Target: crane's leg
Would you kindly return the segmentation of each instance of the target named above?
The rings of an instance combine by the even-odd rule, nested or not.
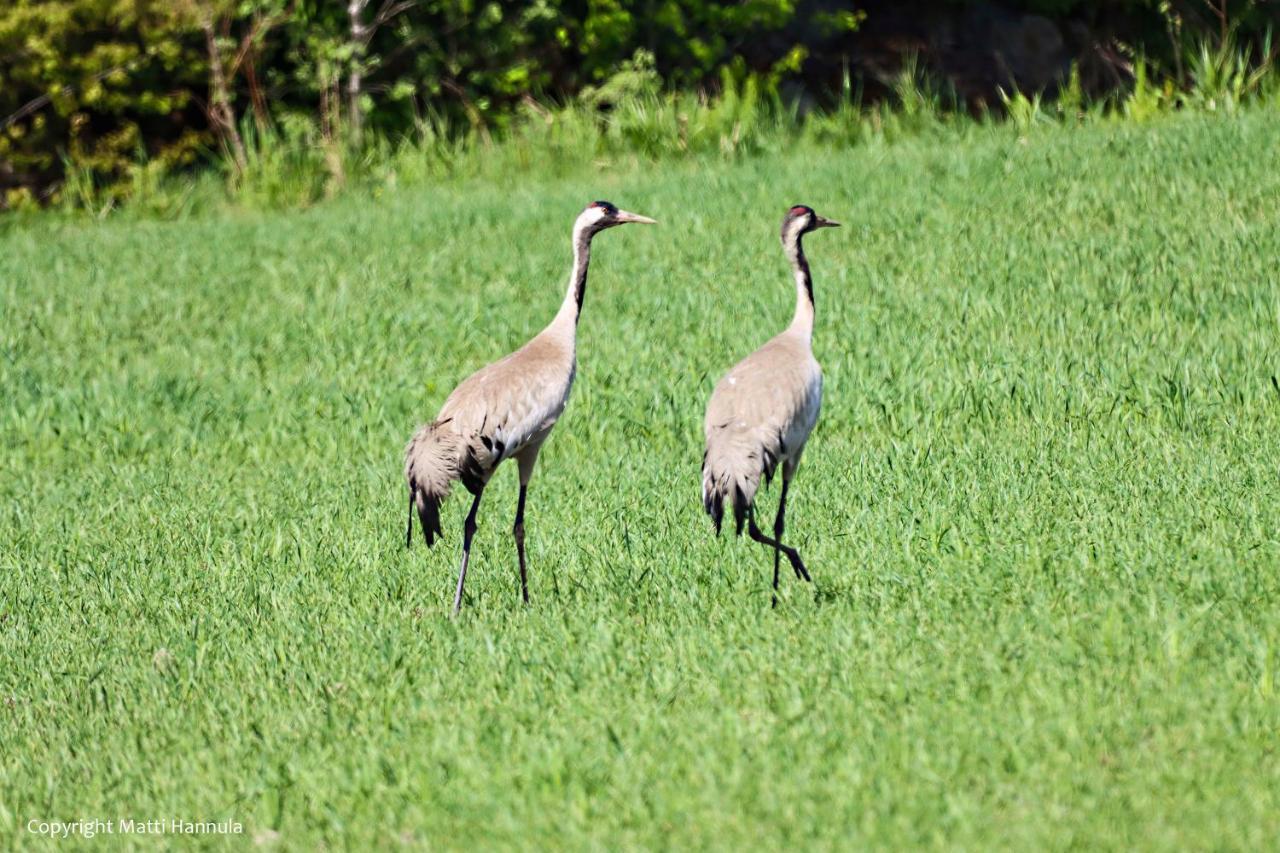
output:
[[[526,605],[529,601],[525,541],[524,514],[528,484],[531,478],[540,445],[534,445],[524,451],[517,457],[520,485],[516,515],[512,532],[516,543],[519,567],[522,598]]]
[[[797,576],[807,581],[812,581],[798,552],[793,548],[763,534],[755,522],[754,509],[748,511],[748,531],[751,538],[755,541],[781,551],[788,559]]]
[[[513,534],[517,548],[522,598],[525,605],[529,602],[525,548],[524,512],[526,500],[527,487],[526,483],[521,483],[519,489],[518,503],[513,530]]]
[[[776,608],[777,604],[777,594],[779,583],[779,574],[781,553],[779,549],[775,547],[774,552],[773,587],[772,588],[771,607]]]
[[[406,537],[406,548],[411,548],[413,535],[413,526],[415,510],[415,493],[413,489],[409,490],[409,502],[408,523]]]
[[[784,473],[779,506],[775,517],[774,528],[774,539],[780,546],[784,527],[784,521],[787,490],[790,482],[789,472],[784,469]],[[780,565],[781,551],[780,547],[774,547],[774,556],[773,589],[771,606],[776,608]]]
[[[779,505],[774,524],[774,538],[781,545],[785,524],[786,501],[790,482],[794,474],[794,466],[785,466],[784,471]],[[811,578],[801,562],[796,571],[797,577],[805,581],[811,582]],[[777,560],[778,551],[775,549],[775,588],[778,558]]]
[[[460,570],[452,614],[456,616],[460,610],[462,602],[465,580],[469,559],[469,554],[474,534],[477,528],[476,519],[483,491],[483,486],[476,493],[471,507],[464,524],[464,539]]]

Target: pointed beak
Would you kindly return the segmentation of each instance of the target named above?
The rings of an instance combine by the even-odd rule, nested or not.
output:
[[[815,221],[814,228],[836,227],[840,227],[841,223],[831,220],[825,218],[820,216],[816,216]]]
[[[630,223],[657,224],[656,220],[637,214],[623,210],[619,210],[615,218],[616,223]]]

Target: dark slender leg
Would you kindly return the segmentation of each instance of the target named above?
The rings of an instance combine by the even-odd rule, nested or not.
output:
[[[409,497],[409,502],[408,523],[406,537],[406,548],[411,548],[412,542],[415,505],[415,496],[413,490],[410,490]]]
[[[527,485],[522,483],[519,490],[518,505],[513,530],[513,535],[517,546],[522,596],[526,605],[529,601],[527,581],[525,547],[524,512],[526,500]]]
[[[460,570],[453,609],[453,616],[457,615],[461,607],[466,573],[469,560],[469,554],[474,533],[477,527],[476,518],[482,495],[482,488],[475,496],[470,510],[464,524],[464,539]]]
[[[753,511],[748,512],[748,533],[753,540],[770,547],[778,549],[786,555],[793,569],[798,577],[806,581],[811,581],[811,577],[804,565],[798,552],[793,548],[763,534],[756,524]]]
[[[774,530],[774,538],[780,546],[783,533],[787,491],[789,486],[789,479],[784,477],[782,485],[779,507],[775,517]],[[779,547],[774,547],[774,565],[772,606],[776,608],[781,551]]]
[[[781,553],[778,548],[774,548],[773,590],[771,600],[771,607],[776,608],[777,604],[777,593],[779,582],[780,559]]]

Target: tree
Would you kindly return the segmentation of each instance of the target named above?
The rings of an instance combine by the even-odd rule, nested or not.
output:
[[[368,45],[380,27],[416,5],[417,0],[383,0],[378,12],[371,21],[365,21],[365,12],[371,0],[349,0],[347,10],[349,21],[349,55],[350,69],[348,75],[347,90],[349,125],[352,140],[358,145],[361,141],[364,123],[363,81],[368,61]]]

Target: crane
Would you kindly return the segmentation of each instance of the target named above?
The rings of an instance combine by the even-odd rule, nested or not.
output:
[[[791,206],[783,220],[781,234],[783,248],[793,270],[797,301],[792,322],[786,329],[734,366],[717,384],[708,403],[704,426],[706,442],[702,470],[703,509],[711,516],[718,536],[727,503],[732,507],[737,535],[741,536],[745,519],[750,538],[774,550],[773,607],[777,604],[780,556],[785,554],[797,577],[807,582],[812,580],[797,550],[782,543],[788,489],[820,411],[822,394],[822,373],[811,347],[815,312],[812,277],[802,244],[803,236],[814,230],[840,225],[822,217],[806,205]],[[779,463],[782,467],[782,488],[771,539],[760,530],[755,519],[754,502],[762,477],[767,487]]]
[[[416,431],[405,450],[405,472],[409,493],[409,519],[406,544],[411,547],[415,510],[428,548],[442,535],[439,510],[453,482],[459,480],[474,497],[465,521],[460,568],[452,612],[455,617],[461,608],[471,547],[483,490],[501,462],[514,457],[519,470],[519,493],[513,532],[518,554],[522,599],[528,602],[524,515],[528,487],[540,449],[566,406],[576,371],[576,329],[586,289],[591,241],[601,231],[627,223],[655,223],[653,219],[622,210],[605,200],[589,204],[575,220],[572,231],[573,265],[567,291],[559,311],[547,327],[514,353],[477,371],[458,385],[446,400],[436,418]]]

